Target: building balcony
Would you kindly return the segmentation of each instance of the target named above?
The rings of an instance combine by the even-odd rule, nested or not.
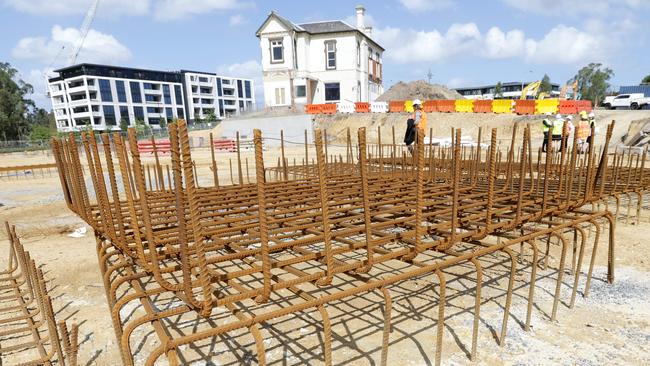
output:
[[[84,112],[74,113],[74,111],[72,115],[74,119],[80,118],[85,118],[98,117],[102,117],[102,113],[98,111],[92,111],[94,112],[86,111],[88,112]]]
[[[232,84],[228,84],[222,83],[222,88],[225,89],[235,89],[235,85],[234,83]]]
[[[96,90],[96,87],[92,86],[80,85],[82,86],[78,86],[70,88],[67,89],[68,93],[69,94],[73,94],[84,93],[87,91],[92,90]]]

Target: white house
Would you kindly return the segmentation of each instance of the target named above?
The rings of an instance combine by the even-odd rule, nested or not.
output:
[[[261,45],[265,103],[267,107],[293,106],[303,104],[313,104],[347,102],[371,102],[383,93],[382,78],[382,54],[384,49],[370,37],[372,29],[365,26],[364,19],[365,9],[361,6],[356,7],[357,23],[355,28],[342,20],[296,24],[284,18],[274,11],[271,12],[256,33]]]

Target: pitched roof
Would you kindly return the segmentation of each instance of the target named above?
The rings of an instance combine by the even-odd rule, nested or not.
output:
[[[337,32],[341,32],[356,31],[357,29],[352,27],[346,23],[342,21],[323,21],[325,22],[320,22],[299,24],[299,26],[307,32],[311,34],[316,34]]]

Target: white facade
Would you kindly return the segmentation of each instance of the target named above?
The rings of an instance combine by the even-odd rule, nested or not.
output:
[[[369,37],[371,30],[363,25],[364,8],[357,7],[357,27],[353,27],[342,21],[333,21],[301,24],[297,25],[272,12],[257,32],[262,53],[262,60],[265,102],[266,107],[276,107],[312,104],[346,102],[372,102],[383,93],[382,76],[382,60],[383,48]]]
[[[60,76],[49,80],[48,87],[58,131],[63,132],[79,130],[90,125],[96,130],[120,130],[120,120],[126,120],[130,126],[135,126],[137,119],[154,128],[159,128],[161,120],[186,119],[192,122],[197,119],[203,119],[212,114],[219,119],[239,114],[244,111],[253,109],[255,105],[253,80],[224,77],[215,74],[185,71],[175,72],[166,72],[87,64],[82,64],[58,70]]]

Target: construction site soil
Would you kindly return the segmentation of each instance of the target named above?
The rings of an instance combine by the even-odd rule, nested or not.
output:
[[[554,272],[549,272],[538,281],[537,311],[532,318],[532,331],[524,332],[522,325],[526,297],[513,296],[513,324],[509,327],[506,342],[501,348],[495,341],[502,313],[504,277],[498,275],[499,271],[506,271],[508,266],[501,261],[487,269],[481,313],[478,362],[469,362],[468,353],[472,314],[464,310],[472,306],[473,294],[463,295],[463,273],[457,273],[459,281],[448,290],[459,294],[448,306],[443,353],[443,364],[516,365],[551,365],[650,364],[650,247],[647,239],[650,235],[650,203],[646,201],[643,205],[639,222],[621,217],[616,228],[616,281],[611,285],[606,282],[607,262],[606,250],[598,252],[594,277],[589,298],[579,298],[574,309],[561,308],[556,322],[550,321],[548,314],[553,302]],[[44,270],[58,319],[80,323],[80,365],[115,365],[121,363],[117,344],[98,266],[95,240],[91,231],[80,237],[69,237],[70,232],[87,225],[66,207],[57,175],[0,177],[0,221],[11,221],[24,245]],[[433,363],[434,356],[436,308],[429,305],[434,295],[426,279],[407,280],[393,288],[393,322],[388,359],[390,365],[427,365]],[[338,302],[329,307],[333,336],[334,364],[365,365],[378,363],[382,333],[381,321],[367,318],[368,307],[372,307],[372,293],[357,298]],[[268,327],[284,332],[282,336],[268,329],[264,341],[267,351],[267,364],[275,365],[321,364],[321,347],[316,322],[309,312],[297,317],[274,322]],[[381,126],[383,141],[390,141],[393,125],[398,136],[403,136],[404,115],[385,114],[317,116],[315,125],[326,129],[332,143],[330,154],[345,154],[345,147],[335,147],[337,141],[344,141],[347,128],[367,127],[370,141],[376,139],[377,126]],[[431,114],[428,121],[436,137],[449,137],[451,128],[458,128],[475,139],[479,128],[499,128],[499,137],[508,140],[513,123],[539,124],[539,117],[468,114]],[[617,120],[613,142],[621,141],[631,124],[641,123],[649,118],[648,112],[598,111],[599,128],[604,131],[606,122]],[[253,364],[254,344],[247,342],[251,351],[248,358],[231,358],[230,342],[225,341],[212,347],[212,353],[200,365]],[[39,164],[54,161],[50,153],[0,154],[0,166]],[[192,151],[199,175],[199,184],[211,181],[209,148],[199,148]],[[219,152],[220,180],[228,185],[233,178],[227,167],[236,154]],[[302,158],[303,147],[289,144],[286,151],[287,160]],[[265,150],[265,160],[274,161],[281,155],[278,147]],[[254,181],[255,171],[251,165],[248,173],[244,171],[244,181]],[[0,254],[5,252],[7,235],[0,232]],[[562,292],[569,293],[571,277],[567,276]],[[515,288],[523,287],[523,273],[516,278]],[[551,251],[551,267],[560,256]],[[253,152],[245,152],[242,156],[253,161]],[[136,364],[141,364],[146,355],[136,356]],[[4,253],[0,266],[7,266]],[[154,158],[145,158],[144,163],[152,163]]]

